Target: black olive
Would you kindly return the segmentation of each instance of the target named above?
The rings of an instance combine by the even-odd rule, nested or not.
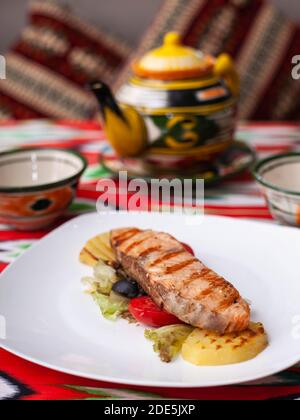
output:
[[[125,279],[121,279],[123,280],[120,280],[114,284],[112,290],[117,293],[130,299],[140,296],[140,291],[139,287],[137,283],[133,281]]]

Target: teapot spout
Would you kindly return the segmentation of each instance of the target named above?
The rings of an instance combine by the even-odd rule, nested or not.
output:
[[[120,157],[131,157],[140,155],[145,149],[147,145],[147,132],[143,117],[133,108],[127,106],[121,108],[115,99],[110,89],[105,83],[98,81],[90,84],[90,89],[94,94],[98,102],[105,131],[112,146]]]
[[[109,86],[104,83],[100,81],[96,81],[89,84],[90,89],[94,94],[97,100],[100,110],[101,115],[105,124],[106,116],[106,110],[109,109],[120,118],[125,122],[127,122],[125,117],[119,106],[116,101]]]

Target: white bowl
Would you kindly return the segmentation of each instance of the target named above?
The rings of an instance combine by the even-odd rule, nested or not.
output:
[[[73,200],[79,179],[86,167],[86,160],[77,153],[60,149],[19,149],[0,154],[0,223],[8,224],[20,229],[38,229],[51,224],[59,218],[69,206]]]
[[[257,164],[253,174],[262,187],[263,192],[265,196],[271,212],[274,217],[282,223],[294,226],[300,227],[300,153],[290,153],[288,154],[278,155],[261,161]]]

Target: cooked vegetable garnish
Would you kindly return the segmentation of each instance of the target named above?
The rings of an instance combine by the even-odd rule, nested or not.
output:
[[[79,259],[81,263],[93,267],[100,261],[107,263],[115,263],[115,255],[111,248],[110,241],[110,233],[106,232],[95,237],[90,240],[86,243],[84,247],[81,251]]]
[[[171,314],[158,307],[152,299],[148,296],[142,296],[131,300],[129,307],[129,311],[136,320],[141,323],[150,327],[158,328],[171,325],[180,324],[181,322],[178,318]]]
[[[268,339],[263,326],[261,323],[250,323],[249,328],[243,332],[235,333],[221,334],[204,330],[196,329],[193,332],[184,343],[182,349],[182,355],[184,360],[195,365],[204,366],[212,366],[234,364],[243,362],[254,358],[266,348],[268,344]]]
[[[169,363],[180,353],[182,346],[184,342],[191,333],[194,328],[186,325],[172,325],[153,330],[145,330],[145,337],[150,340],[154,342],[153,348],[155,352],[159,354],[160,358],[163,362]]]
[[[94,300],[100,308],[102,314],[106,319],[111,320],[116,320],[117,318],[128,310],[128,301],[125,297],[118,296],[112,292],[109,296],[96,292],[92,294]]]

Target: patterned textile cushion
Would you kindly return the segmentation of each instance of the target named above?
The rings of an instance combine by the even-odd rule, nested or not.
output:
[[[149,49],[159,45],[162,41],[163,36],[167,31],[174,30],[182,32],[187,43],[215,55],[223,51],[227,51],[234,56],[242,78],[242,85],[240,105],[240,118],[255,119],[280,119],[291,120],[300,118],[300,82],[293,80],[291,75],[292,69],[291,61],[293,56],[300,53],[300,28],[285,17],[266,0],[165,0],[158,14],[142,40],[136,53],[131,59],[135,59]],[[130,68],[129,62],[122,72],[116,84],[117,89],[128,76]]]
[[[119,69],[129,51],[127,47],[110,36],[87,24],[76,16],[72,12],[55,1],[45,0],[36,0],[30,3],[30,22],[23,32],[19,40],[6,56],[7,66],[7,79],[0,82],[0,118],[18,118],[16,119],[47,117],[74,119],[82,119],[89,118],[94,114],[95,104],[93,97],[83,88],[86,82],[92,79],[100,78],[109,83],[113,81]]]

